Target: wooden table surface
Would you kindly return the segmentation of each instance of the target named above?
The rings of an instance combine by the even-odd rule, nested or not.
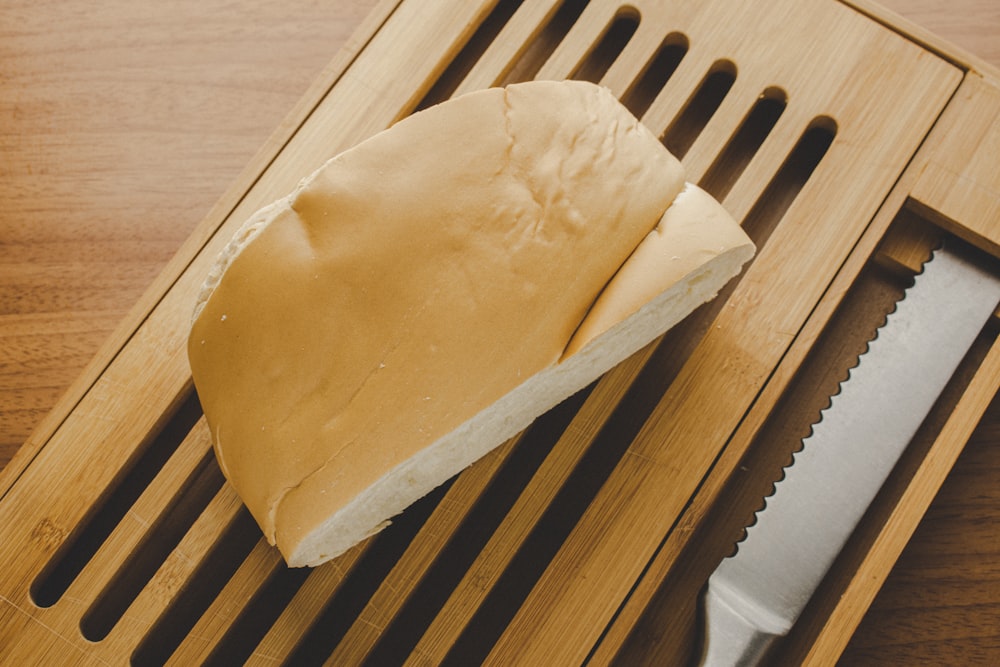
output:
[[[2,0],[0,8],[0,469],[6,464],[195,226],[368,12],[376,0],[250,0],[175,0],[168,3],[145,0]],[[902,665],[1000,665],[1000,412],[996,400],[849,646],[843,664]],[[1000,4],[995,0],[883,0],[884,5],[1000,68]]]

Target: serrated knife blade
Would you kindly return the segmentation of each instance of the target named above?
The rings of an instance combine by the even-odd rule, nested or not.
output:
[[[699,664],[708,667],[757,665],[778,638],[787,634],[814,592],[1000,300],[1000,283],[994,259],[956,241],[937,250],[883,324],[797,453],[735,553],[723,561],[710,578],[703,597],[704,641]]]

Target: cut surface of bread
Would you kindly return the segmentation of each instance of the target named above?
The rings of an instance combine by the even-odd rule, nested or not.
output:
[[[473,92],[413,115],[327,162],[288,196],[261,210],[242,227],[212,270],[197,302],[188,348],[192,371],[222,471],[290,566],[316,565],[336,556],[386,525],[392,516],[530,424],[537,417],[659,335],[717,292],[753,254],[753,244],[716,201],[685,180],[682,165],[606,90],[590,83],[541,81]]]

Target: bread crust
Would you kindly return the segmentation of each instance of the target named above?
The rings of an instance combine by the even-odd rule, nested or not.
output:
[[[399,511],[530,423],[533,418],[610,367],[629,346],[636,349],[655,335],[619,327],[684,277],[648,266],[662,253],[661,219],[685,186],[681,164],[604,88],[581,82],[534,82],[472,93],[414,115],[326,163],[291,194],[250,218],[213,268],[197,303],[188,347],[192,369],[221,468],[273,544],[277,544],[290,565],[317,565],[378,530]],[[739,247],[746,258],[753,246],[716,203],[726,230],[719,254],[692,260],[696,270]],[[614,341],[615,351],[602,349],[603,340]]]

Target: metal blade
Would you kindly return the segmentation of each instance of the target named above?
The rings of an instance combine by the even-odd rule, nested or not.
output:
[[[1000,278],[988,268],[992,259],[966,248],[939,249],[918,276],[844,382],[790,466],[734,555],[724,560],[710,578],[704,601],[706,639],[700,665],[756,665],[777,637],[787,634],[815,590],[1000,300]]]

